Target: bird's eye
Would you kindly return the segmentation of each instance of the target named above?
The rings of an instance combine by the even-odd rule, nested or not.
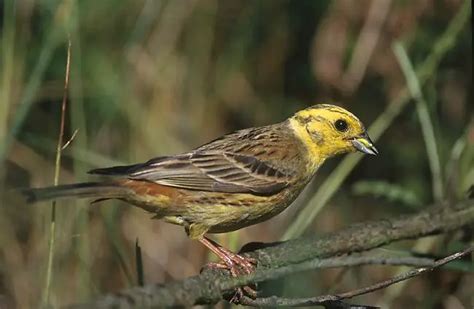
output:
[[[335,127],[338,131],[343,132],[347,131],[348,127],[348,125],[346,121],[342,119],[340,119],[335,122]]]

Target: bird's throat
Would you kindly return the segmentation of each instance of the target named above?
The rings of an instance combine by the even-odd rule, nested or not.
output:
[[[311,175],[323,164],[327,157],[322,151],[321,153],[321,148],[318,144],[314,142],[313,138],[303,125],[293,118],[289,118],[289,127],[301,143],[306,150],[307,167],[308,171]]]

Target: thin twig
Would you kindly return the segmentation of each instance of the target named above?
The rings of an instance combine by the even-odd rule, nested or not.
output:
[[[275,296],[268,297],[264,298],[252,299],[245,296],[241,299],[240,304],[243,305],[257,307],[272,307],[281,306],[292,307],[315,306],[322,306],[328,309],[352,309],[379,308],[379,307],[364,305],[357,305],[348,303],[341,300],[335,295],[326,295],[310,298],[300,298],[296,299],[288,298],[282,298]]]
[[[80,129],[76,129],[73,133],[72,135],[68,140],[62,147],[61,150],[65,150],[75,138],[79,130]]]
[[[464,250],[453,254],[441,259],[437,260],[432,266],[428,267],[424,267],[411,270],[405,273],[383,281],[364,288],[359,289],[339,294],[337,296],[344,299],[351,298],[356,296],[365,294],[381,289],[385,288],[389,286],[397,283],[420,275],[433,270],[442,266],[450,262],[472,253],[474,250],[474,245]]]
[[[59,177],[61,162],[61,155],[63,147],[63,143],[65,122],[65,118],[67,98],[69,82],[70,70],[71,48],[71,41],[69,37],[68,39],[66,68],[64,86],[64,90],[61,108],[61,115],[59,133],[57,146],[55,163],[54,184],[57,186],[59,182]],[[55,240],[56,207],[56,201],[53,200],[51,210],[51,219],[50,228],[49,245],[45,288],[43,292],[42,299],[43,308],[49,304],[53,267]]]
[[[294,307],[303,306],[320,305],[333,308],[338,305],[343,306],[348,304],[343,302],[339,303],[343,300],[370,293],[387,287],[433,270],[442,266],[450,262],[472,253],[474,250],[474,245],[462,251],[458,252],[436,261],[432,266],[414,269],[402,274],[366,287],[346,292],[333,295],[325,295],[309,298],[288,298],[272,297],[252,299],[245,297],[242,298],[240,303],[243,305],[252,306],[289,306]]]

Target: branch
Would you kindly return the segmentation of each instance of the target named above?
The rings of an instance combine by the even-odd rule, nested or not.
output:
[[[370,250],[397,241],[411,239],[458,230],[474,224],[474,199],[469,199],[453,205],[437,205],[415,214],[392,219],[382,220],[356,224],[337,232],[318,237],[314,236],[303,237],[279,243],[267,244],[262,248],[245,254],[258,260],[258,266],[255,272],[250,275],[234,278],[224,271],[207,269],[199,275],[182,280],[170,282],[166,284],[153,284],[140,287],[136,287],[114,294],[103,296],[91,303],[73,306],[75,308],[85,308],[98,307],[105,308],[118,307],[122,308],[137,307],[191,306],[198,304],[213,304],[223,299],[223,295],[232,291],[237,287],[280,277],[303,270],[328,265],[330,258],[345,254]]]
[[[460,252],[457,252],[444,258],[434,262],[432,266],[414,269],[402,274],[366,287],[334,295],[326,295],[308,298],[293,299],[289,298],[269,297],[265,298],[251,299],[245,296],[241,301],[241,305],[256,306],[289,306],[293,307],[306,306],[311,306],[320,305],[331,308],[349,307],[354,306],[341,301],[344,299],[348,299],[382,289],[387,287],[433,270],[446,264],[469,254],[474,251],[474,245]]]

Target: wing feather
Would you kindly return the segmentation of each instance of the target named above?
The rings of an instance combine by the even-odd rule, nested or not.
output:
[[[193,190],[235,193],[251,193],[265,195],[277,193],[287,186],[293,176],[291,172],[280,170],[266,162],[260,160],[256,157],[228,152],[212,151],[197,151],[173,157],[159,157],[144,163],[135,165],[94,170],[89,173],[113,176],[125,176],[132,179],[151,181],[162,185]]]

